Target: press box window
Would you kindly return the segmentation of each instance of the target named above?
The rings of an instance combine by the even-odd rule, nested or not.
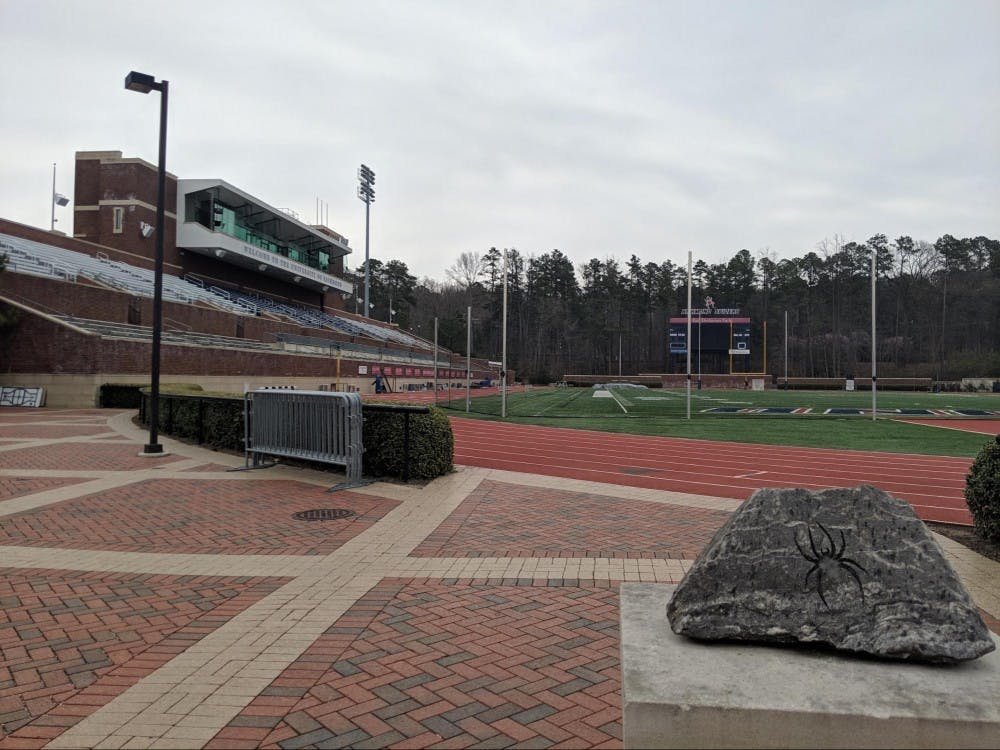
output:
[[[123,232],[124,218],[124,207],[113,207],[113,233],[118,234]]]

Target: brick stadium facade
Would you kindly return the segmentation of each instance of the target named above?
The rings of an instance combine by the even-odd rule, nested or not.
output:
[[[321,387],[372,392],[373,372],[384,371],[395,390],[424,386],[433,380],[433,344],[413,336],[409,345],[305,325],[273,314],[240,315],[200,302],[193,304],[163,300],[164,330],[221,336],[258,343],[258,348],[241,348],[238,340],[225,348],[164,342],[161,352],[161,382],[199,383],[207,389],[239,392],[245,388],[279,384],[313,389]],[[148,382],[152,346],[146,341],[94,333],[57,317],[66,316],[148,328],[152,321],[152,299],[80,276],[74,281],[9,271],[0,274],[0,306],[18,309],[18,324],[0,344],[0,385],[44,386],[51,406],[94,406],[102,382]],[[152,269],[155,237],[142,234],[142,224],[155,225],[156,168],[143,160],[122,158],[119,152],[78,152],[77,157],[73,237],[0,219],[0,234]],[[329,267],[315,273],[311,285],[291,282],[296,265],[276,256],[275,260],[293,269],[279,276],[275,267],[262,272],[214,256],[233,258],[233,252],[195,252],[177,245],[177,179],[170,175],[167,182],[167,218],[164,273],[176,276],[194,275],[206,284],[256,294],[288,304],[332,312],[344,319],[385,326],[343,310],[348,283],[337,277],[329,289],[319,286],[326,277],[343,276],[345,253],[329,255]],[[465,358],[441,349],[437,382],[458,386],[465,383]],[[310,337],[328,342],[328,349],[277,343],[281,334]],[[311,228],[331,238],[330,249],[345,248],[347,241],[331,229]],[[481,379],[490,371],[485,360],[473,360],[472,378]],[[323,238],[308,237],[322,247]],[[261,350],[258,341],[274,347]]]

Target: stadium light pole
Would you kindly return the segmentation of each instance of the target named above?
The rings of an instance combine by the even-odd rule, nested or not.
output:
[[[158,82],[150,75],[132,71],[125,77],[125,89],[145,94],[153,90],[160,91],[160,112],[156,225],[153,315],[153,333],[151,363],[150,416],[149,440],[140,455],[147,456],[164,455],[163,446],[158,442],[160,359],[162,320],[162,289],[164,256],[165,172],[166,138],[169,82],[165,80]]]
[[[876,357],[876,262],[877,248],[872,246],[871,269],[871,380],[872,402],[872,420],[876,422],[877,388]]]
[[[691,308],[692,304],[692,252],[688,251],[688,258],[687,316],[687,334],[686,339],[687,359],[686,382],[686,419],[690,421],[691,397],[691,381],[692,365],[691,350],[692,316]]]
[[[502,354],[501,377],[501,414],[502,418],[506,418],[507,414],[507,390],[506,386],[507,382],[507,307],[508,285],[508,251],[505,247],[504,254],[503,275],[504,273],[502,316]]]
[[[437,404],[438,378],[438,317],[435,316],[434,321],[434,373],[433,382],[434,396],[433,400],[435,405]]]
[[[359,187],[357,191],[358,197],[366,204],[365,219],[365,270],[364,301],[365,317],[370,317],[370,288],[369,247],[370,225],[370,205],[374,202],[375,196],[374,190],[375,174],[368,166],[362,163],[358,170]]]
[[[471,356],[472,334],[471,328],[472,318],[472,306],[467,306],[467,358],[466,381],[466,413],[469,413],[471,405],[471,398],[470,394],[471,384]]]
[[[698,347],[697,370],[697,376],[698,390],[701,390],[702,386],[701,360],[702,350],[702,316],[701,309],[699,309],[698,320]]]
[[[784,326],[785,330],[784,341],[784,371],[785,389],[787,392],[788,386],[788,312],[786,308],[784,312]]]

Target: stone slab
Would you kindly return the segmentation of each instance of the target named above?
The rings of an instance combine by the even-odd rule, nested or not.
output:
[[[623,739],[627,748],[845,747],[949,748],[995,748],[1000,746],[1000,650],[958,665],[938,666],[860,658],[806,648],[695,641],[672,633],[665,611],[675,585],[623,583],[621,587],[621,620]]]

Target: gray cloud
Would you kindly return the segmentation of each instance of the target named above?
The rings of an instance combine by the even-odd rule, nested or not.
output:
[[[616,2],[404,2],[174,3],[165,14],[162,4],[112,1],[83,5],[43,0],[0,5],[0,88],[8,115],[0,122],[5,155],[0,165],[0,216],[47,227],[50,162],[59,162],[59,191],[70,192],[74,150],[110,148],[154,160],[157,102],[122,90],[123,75],[133,68],[172,80],[168,169],[184,177],[219,177],[312,220],[317,196],[329,203],[330,224],[363,247],[363,208],[354,196],[355,169],[362,160],[377,171],[372,243],[375,257],[403,259],[417,275],[439,278],[460,252],[498,245],[535,253],[558,247],[577,264],[593,257],[639,255],[644,261],[684,260],[688,250],[713,263],[744,247],[798,255],[834,233],[861,240],[877,232],[932,240],[943,233],[1000,235],[1000,137],[1000,46],[995,44],[1000,8],[995,2]]]

